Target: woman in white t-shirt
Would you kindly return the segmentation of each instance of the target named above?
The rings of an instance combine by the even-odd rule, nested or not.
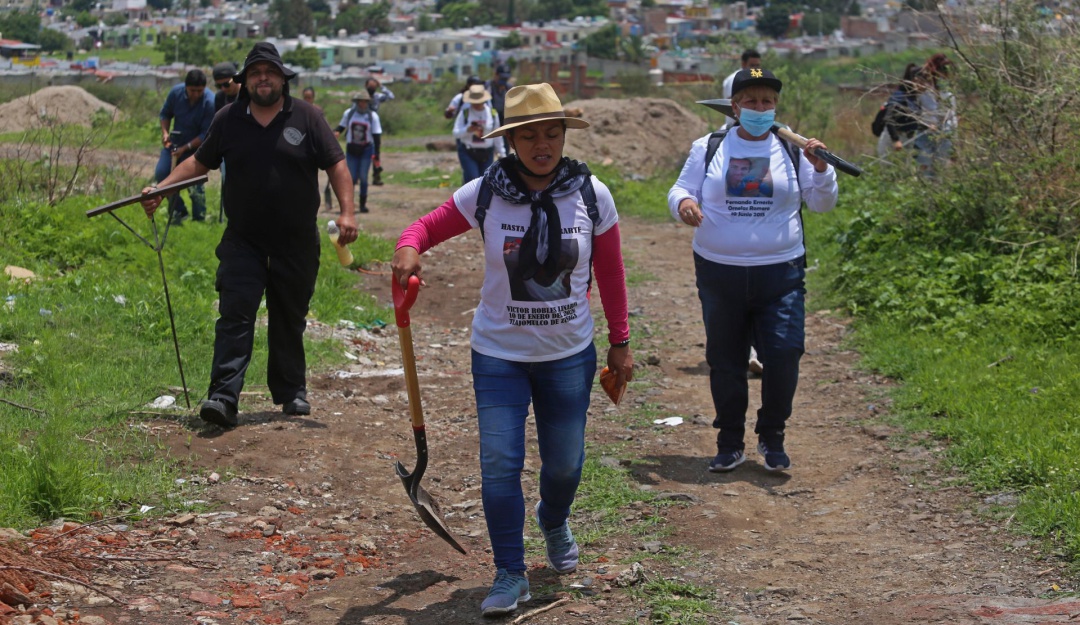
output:
[[[534,516],[546,543],[548,565],[561,574],[576,570],[579,550],[567,521],[582,473],[586,418],[597,361],[589,299],[593,266],[608,327],[607,363],[621,385],[632,378],[633,359],[629,347],[628,310],[617,213],[609,190],[582,163],[562,156],[566,130],[586,128],[589,123],[567,115],[550,84],[516,86],[507,93],[504,124],[482,138],[506,137],[515,154],[500,159],[479,178],[465,184],[444,204],[403,231],[392,261],[394,279],[405,285],[411,275],[421,274],[421,254],[438,243],[480,227],[484,253],[484,279],[472,326],[472,373],[477,404],[483,505],[497,574],[480,610],[486,617],[508,614],[530,598],[523,539],[525,506],[521,481],[525,457],[525,433],[530,404],[534,412],[541,465],[539,472],[540,501],[535,504]]]
[[[813,154],[823,143],[810,138],[804,151],[792,151],[771,130],[782,84],[768,69],[752,68],[738,72],[733,81],[731,105],[738,123],[724,136],[710,162],[705,163],[709,136],[695,141],[680,176],[668,193],[668,205],[674,217],[695,228],[693,246],[697,284],[706,334],[706,359],[710,368],[710,387],[714,404],[718,454],[710,463],[711,472],[730,471],[744,461],[744,435],[749,392],[745,365],[753,343],[762,365],[762,407],[758,411],[755,431],[766,470],[783,471],[792,465],[784,448],[785,424],[790,416],[804,344],[805,254],[801,213],[802,202],[815,212],[830,211],[836,204],[838,191],[834,169]]]
[[[336,137],[345,131],[346,160],[354,186],[359,183],[360,190],[359,199],[359,212],[364,213],[370,212],[367,206],[368,188],[368,174],[373,161],[378,162],[380,154],[380,143],[382,131],[380,119],[378,113],[370,109],[371,96],[366,90],[352,94],[353,107],[345,111],[338,126],[334,130]]]
[[[503,142],[501,138],[494,139],[485,137],[499,125],[498,115],[490,103],[492,96],[482,85],[473,85],[463,95],[462,103],[456,116],[452,132],[457,144],[459,160],[462,168],[463,184],[480,177],[496,158],[500,158],[504,155]]]

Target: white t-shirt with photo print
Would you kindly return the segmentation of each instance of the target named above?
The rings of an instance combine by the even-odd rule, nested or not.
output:
[[[669,191],[668,202],[672,215],[678,220],[678,204],[689,197],[698,202],[704,218],[694,234],[693,250],[708,261],[735,266],[759,266],[786,262],[804,255],[803,232],[799,211],[802,201],[814,212],[826,212],[835,207],[838,193],[835,170],[829,165],[823,173],[816,172],[805,155],[801,155],[797,181],[792,160],[777,137],[771,132],[767,139],[756,141],[744,140],[733,130],[726,135],[708,168],[707,176],[704,160],[709,135],[695,141],[679,178]]]
[[[483,355],[520,362],[541,362],[555,360],[576,354],[593,341],[594,327],[588,300],[593,237],[604,233],[618,222],[618,216],[610,190],[593,176],[592,183],[596,193],[599,221],[595,231],[579,191],[554,199],[562,227],[561,251],[559,265],[554,275],[544,276],[542,271],[527,281],[517,273],[521,241],[530,224],[532,213],[529,205],[510,204],[494,193],[484,219],[484,242],[485,268],[480,303],[473,317],[471,346]],[[478,226],[475,214],[481,179],[477,178],[458,189],[453,196],[454,204],[474,228]]]

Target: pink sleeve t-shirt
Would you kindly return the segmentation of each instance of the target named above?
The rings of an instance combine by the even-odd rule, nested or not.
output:
[[[529,205],[510,204],[494,194],[484,220],[485,275],[479,305],[474,315],[471,346],[482,354],[509,360],[531,362],[556,360],[578,353],[593,340],[594,327],[589,308],[590,259],[595,263],[596,275],[609,327],[609,341],[619,342],[629,337],[624,269],[621,258],[618,217],[610,192],[604,184],[593,178],[600,218],[595,231],[579,192],[554,199],[562,226],[562,248],[559,264],[553,275],[538,274],[527,280],[517,273],[521,240],[532,218]],[[410,246],[421,252],[440,242],[477,226],[475,210],[481,179],[476,179],[460,188],[446,204],[409,227],[401,236],[397,247]]]

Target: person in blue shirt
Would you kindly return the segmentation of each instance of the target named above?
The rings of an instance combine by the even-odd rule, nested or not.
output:
[[[159,115],[162,134],[162,148],[155,171],[155,181],[160,182],[166,178],[174,167],[174,157],[177,165],[192,156],[205,139],[215,114],[214,94],[206,90],[207,78],[203,70],[193,69],[187,73],[184,82],[176,85],[170,89]],[[196,185],[188,189],[191,202],[191,218],[196,221],[205,221],[206,206],[204,185]],[[178,193],[169,197],[169,218],[173,224],[178,224],[188,217],[188,209]]]

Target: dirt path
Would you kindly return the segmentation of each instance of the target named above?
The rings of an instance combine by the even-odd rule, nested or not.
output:
[[[635,486],[674,498],[655,537],[625,532],[585,546],[583,564],[575,574],[560,579],[545,567],[538,550],[528,555],[535,609],[565,595],[571,600],[525,621],[531,623],[643,623],[652,622],[647,597],[614,581],[640,559],[646,580],[678,579],[712,591],[710,623],[762,624],[1066,623],[1080,605],[1036,599],[1064,575],[1058,562],[1035,562],[1024,542],[978,514],[984,505],[935,465],[935,453],[874,422],[885,404],[886,380],[853,369],[858,356],[841,345],[846,323],[824,311],[808,318],[808,346],[787,443],[795,465],[789,475],[768,474],[755,456],[732,474],[710,474],[706,465],[715,451],[699,307],[694,286],[688,227],[622,219],[624,246],[630,267],[635,357],[642,367],[623,407],[616,409],[596,391],[588,432],[592,452],[629,466]],[[194,458],[193,482],[214,482],[205,492],[213,511],[129,528],[178,560],[120,568],[101,579],[133,601],[129,607],[98,606],[60,592],[56,598],[111,623],[247,623],[445,625],[482,622],[477,610],[493,575],[481,507],[473,399],[468,372],[470,318],[480,284],[479,237],[470,233],[432,251],[425,260],[428,284],[411,316],[433,460],[424,484],[444,507],[447,521],[470,553],[462,557],[421,525],[392,468],[392,461],[415,462],[396,333],[389,328],[353,331],[316,324],[311,332],[340,334],[356,360],[344,370],[311,375],[311,417],[284,418],[257,387],[244,397],[241,427],[228,432],[202,429],[197,418],[149,424],[178,458]],[[394,238],[406,224],[445,199],[448,189],[414,190],[390,185],[372,189],[372,214],[361,217],[364,229]],[[388,301],[388,276],[359,274],[357,287]],[[629,531],[653,512],[648,506],[634,506],[622,511]],[[526,503],[536,501],[536,460],[531,454],[526,470]],[[679,415],[686,421],[674,427],[652,425],[652,418]],[[579,535],[590,529],[590,518],[571,517]]]

